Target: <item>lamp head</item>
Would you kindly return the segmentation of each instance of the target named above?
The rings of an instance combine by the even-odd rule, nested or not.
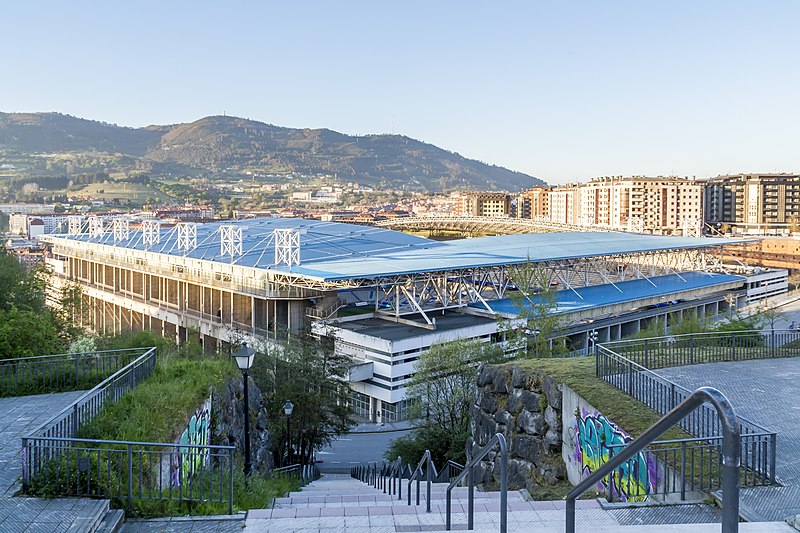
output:
[[[255,351],[250,348],[247,344],[243,344],[241,348],[235,353],[234,357],[236,361],[238,367],[243,371],[248,369],[252,366],[255,354]]]
[[[292,401],[291,400],[287,400],[283,406],[284,413],[285,413],[287,417],[291,415],[293,411],[294,407],[294,405]]]

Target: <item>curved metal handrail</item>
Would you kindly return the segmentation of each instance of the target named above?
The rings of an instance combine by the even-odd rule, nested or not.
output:
[[[739,501],[740,428],[732,403],[719,390],[709,387],[700,387],[636,439],[571,490],[566,497],[566,533],[575,533],[575,502],[577,498],[638,453],[687,415],[707,402],[712,404],[720,417],[723,433],[722,463],[723,467],[723,506],[722,533],[738,533]],[[449,491],[448,493],[448,530],[449,528]]]
[[[475,482],[474,467],[498,445],[500,450],[500,533],[507,533],[507,505],[508,475],[507,471],[508,449],[505,437],[502,433],[497,433],[492,438],[465,466],[463,471],[450,482],[446,490],[446,530],[451,530],[451,491],[468,475],[468,529],[472,530],[474,526],[474,488]]]
[[[426,512],[431,513],[431,491],[432,479],[438,475],[433,464],[430,451],[426,450],[419,462],[416,468],[412,473],[408,481],[408,505],[411,505],[412,481],[417,480],[416,505],[420,505],[420,489],[422,470],[422,465],[425,464],[426,480]]]

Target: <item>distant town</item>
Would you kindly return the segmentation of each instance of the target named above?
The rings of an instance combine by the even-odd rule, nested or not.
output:
[[[207,222],[220,219],[292,218],[374,225],[401,218],[454,219],[446,231],[437,231],[441,226],[418,223],[415,228],[428,229],[429,237],[446,238],[448,234],[476,235],[475,227],[459,225],[470,217],[517,220],[558,226],[692,237],[705,236],[760,236],[761,240],[735,252],[740,258],[768,266],[793,269],[800,258],[800,242],[795,238],[800,232],[800,175],[788,173],[723,175],[711,178],[623,176],[597,178],[587,182],[553,186],[536,186],[520,193],[496,191],[458,191],[447,193],[412,193],[399,190],[381,191],[351,182],[342,183],[333,176],[286,176],[282,183],[266,183],[265,176],[241,181],[190,179],[180,185],[139,175],[129,182],[106,179],[106,185],[87,186],[75,194],[51,194],[29,179],[21,193],[38,201],[0,202],[3,230],[8,232],[7,247],[15,250],[22,261],[30,266],[39,260],[41,250],[35,241],[41,235],[67,233],[69,224],[87,224],[90,217],[107,222],[122,215],[134,229],[144,221],[158,220],[163,227],[189,222]],[[137,197],[125,189],[157,184],[160,196]],[[505,232],[487,224],[477,228],[477,234],[488,235]],[[176,201],[183,192],[186,196],[183,201]]]

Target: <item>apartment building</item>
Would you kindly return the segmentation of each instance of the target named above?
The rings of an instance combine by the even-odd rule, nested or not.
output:
[[[549,222],[564,224],[603,226],[611,229],[670,235],[698,235],[702,227],[703,184],[691,178],[634,176],[630,177],[606,177],[595,179],[587,183],[565,185],[550,189],[537,191],[533,189],[523,194],[532,198],[538,196],[538,207]],[[529,218],[536,218],[532,206]]]
[[[744,234],[781,235],[800,230],[800,176],[796,174],[744,174],[719,176],[705,181],[705,191],[704,214],[705,223],[723,231]]]
[[[516,199],[516,217],[527,219],[540,219],[549,217],[549,202],[551,187],[534,187],[519,194]]]
[[[504,192],[470,192],[464,194],[461,199],[461,216],[469,216],[502,217],[511,215],[511,195]]]

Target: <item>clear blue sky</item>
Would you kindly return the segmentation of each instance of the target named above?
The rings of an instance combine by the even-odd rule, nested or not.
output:
[[[744,171],[800,171],[800,30],[800,1],[541,2],[349,1],[302,2],[54,1],[5,1],[0,9],[0,111],[54,111],[130,126],[193,121],[207,115],[225,113],[290,127],[325,127],[350,134],[402,133],[465,155],[558,182],[608,175],[648,174],[710,175]]]

